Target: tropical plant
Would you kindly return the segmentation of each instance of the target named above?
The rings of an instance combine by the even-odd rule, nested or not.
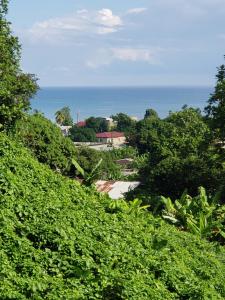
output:
[[[194,235],[186,232],[182,232],[175,227],[167,224],[160,218],[156,218],[143,209],[136,214],[136,207],[139,211],[139,201],[135,201],[131,206],[135,208],[133,213],[110,211],[108,207],[112,200],[106,196],[98,194],[92,187],[81,186],[77,181],[62,177],[34,159],[27,150],[16,141],[11,140],[6,136],[0,133],[0,238],[1,246],[0,257],[1,261],[0,268],[0,299],[8,299],[12,300],[23,299],[88,299],[93,300],[108,299],[119,300],[154,299],[160,300],[185,299],[225,299],[225,284],[224,280],[225,266],[224,260],[225,252],[224,248],[200,239]]]
[[[131,201],[128,202],[123,199],[119,199],[117,200],[112,200],[109,204],[108,209],[109,207],[110,212],[118,212],[120,211],[129,214],[133,214],[137,216],[138,215],[142,213],[147,211],[147,209],[151,206],[147,205],[142,206],[142,201],[139,199],[135,199]]]
[[[56,122],[60,125],[67,126],[72,126],[73,124],[73,117],[72,119],[70,108],[66,106],[67,107],[64,107],[56,112],[55,115]]]
[[[184,192],[180,199],[173,202],[170,198],[162,197],[161,196],[161,200],[164,205],[164,209],[162,213],[162,217],[166,220],[169,221],[185,230],[186,230],[202,237],[218,240],[225,237],[224,223],[225,211],[225,206],[220,207],[220,199],[221,193],[217,193],[214,197],[210,198],[209,199],[204,188],[200,186],[199,191],[199,195],[193,198],[187,194],[187,191]]]
[[[98,177],[98,173],[97,172],[99,168],[102,163],[102,157],[98,162],[93,168],[90,173],[85,172],[85,171],[79,164],[75,159],[72,159],[72,162],[78,173],[78,174],[82,175],[82,179],[85,184],[88,185],[92,184],[94,180]]]

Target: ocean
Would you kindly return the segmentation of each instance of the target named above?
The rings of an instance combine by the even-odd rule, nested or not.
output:
[[[117,87],[109,88],[89,87],[80,88],[76,87],[45,87],[40,89],[34,99],[31,100],[32,109],[36,109],[42,112],[49,119],[54,120],[54,116],[55,112],[65,106],[70,107],[72,116],[76,122],[77,118],[81,121],[90,116],[100,117],[108,117],[114,114],[121,112],[125,113],[131,116],[135,116],[140,119],[143,118],[146,109],[152,108],[158,112],[159,116],[163,118],[167,116],[170,111],[178,111],[185,105],[203,110],[206,105],[208,99],[213,90],[213,87]]]

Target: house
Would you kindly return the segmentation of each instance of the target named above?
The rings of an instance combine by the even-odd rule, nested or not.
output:
[[[80,127],[85,127],[86,125],[86,121],[81,121],[76,124],[78,128],[79,127],[82,128]]]
[[[69,130],[73,127],[71,126],[66,126],[61,125],[59,126],[61,130],[61,131],[64,136],[68,136],[69,134]]]
[[[118,146],[122,145],[126,143],[126,138],[123,132],[119,132],[113,131],[112,132],[108,132],[98,133],[96,135],[97,141],[100,142],[107,144],[111,144],[117,146]]]
[[[100,180],[95,183],[98,192],[103,193],[107,193],[111,199],[119,199],[124,198],[124,194],[136,188],[140,185],[140,182],[134,182],[116,181],[106,181]]]

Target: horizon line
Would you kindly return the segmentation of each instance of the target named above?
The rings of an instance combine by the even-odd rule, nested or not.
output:
[[[139,85],[135,86],[125,85],[109,85],[107,86],[95,85],[56,85],[40,85],[40,88],[129,88],[133,89],[138,88],[212,88],[215,86],[213,85]]]

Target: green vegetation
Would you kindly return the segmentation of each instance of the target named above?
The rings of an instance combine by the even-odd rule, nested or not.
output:
[[[125,132],[127,134],[132,130],[135,124],[135,122],[132,118],[127,115],[123,113],[119,113],[111,117],[116,124],[115,130],[121,132]]]
[[[91,117],[89,118],[85,121],[86,123],[86,127],[91,129],[95,131],[95,133],[105,132],[109,131],[109,127],[107,122],[106,119],[100,117],[96,118],[95,117]]]
[[[218,68],[218,72],[216,76],[217,81],[214,92],[211,96],[208,102],[208,106],[205,109],[205,110],[207,114],[208,120],[214,134],[214,137],[219,139],[220,141],[224,141],[225,139],[225,124],[224,120],[225,116],[225,65],[223,64]]]
[[[57,124],[64,126],[72,126],[73,124],[73,119],[71,115],[70,108],[68,107],[64,107],[55,113],[55,117]]]
[[[8,1],[4,0],[5,1],[0,1],[0,130],[7,129],[13,126],[16,120],[22,118],[25,110],[26,112],[30,107],[29,99],[35,94],[37,87],[36,80],[34,76],[30,74],[26,74],[21,71],[19,63],[21,54],[20,53],[21,48],[17,38],[13,36],[10,27],[10,23],[6,20],[5,15],[7,12],[7,7]]]
[[[83,127],[79,127],[76,125],[75,125],[70,129],[69,133],[69,137],[70,137],[72,141],[77,142],[97,142],[96,135],[95,131],[91,128]]]
[[[204,241],[188,233],[182,232],[158,219],[154,218],[147,212],[139,207],[139,203],[135,202],[130,204],[130,209],[126,206],[116,211],[109,199],[98,195],[93,189],[81,187],[75,182],[54,173],[49,169],[32,158],[28,152],[8,139],[5,135],[0,134],[0,186],[1,224],[0,236],[1,246],[1,268],[0,299],[7,299],[136,299],[224,299],[225,295],[224,271],[224,249]]]
[[[12,36],[9,24],[5,18],[8,0],[1,0],[0,8],[0,129],[0,158],[0,300],[50,299],[80,299],[130,300],[199,299],[225,299],[225,249],[218,244],[224,244],[225,238],[224,222],[225,208],[222,204],[224,200],[224,155],[223,144],[225,135],[224,122],[225,117],[224,100],[225,66],[221,66],[218,71],[215,91],[209,101],[207,118],[202,116],[199,110],[185,107],[180,112],[172,113],[165,119],[160,119],[154,110],[148,109],[143,120],[136,122],[126,115],[121,113],[113,117],[117,124],[116,130],[125,132],[132,147],[106,152],[99,152],[86,148],[75,148],[71,139],[63,137],[60,129],[39,113],[28,115],[24,113],[30,106],[29,99],[37,91],[36,78],[32,75],[22,73],[19,66],[20,48],[17,38]],[[139,169],[138,179],[143,182],[137,198],[132,197],[132,201],[119,200],[113,201],[108,196],[99,194],[91,184],[96,179],[122,179],[120,167],[114,161],[126,157],[134,158],[134,166]],[[70,133],[72,140],[95,137],[95,133],[106,129],[106,124],[103,118],[88,118],[86,128],[73,127]],[[56,113],[56,121],[61,125],[73,125],[69,107],[65,107]],[[84,181],[83,185],[71,177],[80,176]],[[187,188],[181,198],[177,198]]]
[[[49,120],[44,117],[40,113],[32,115],[27,115],[25,120],[17,121],[15,132],[15,137],[17,140],[22,142],[24,146],[30,149],[34,155],[39,161],[48,165],[54,170],[58,170],[65,175],[69,175],[73,171],[72,158],[75,158],[77,155],[77,151],[72,141],[68,138],[63,136],[60,129]]]
[[[163,218],[177,225],[181,228],[201,237],[209,238],[211,240],[219,240],[224,242],[225,238],[224,224],[225,220],[225,206],[220,207],[220,192],[213,197],[211,199],[207,197],[205,189],[201,186],[199,190],[199,195],[193,198],[186,194],[188,192],[184,192],[181,199],[177,200],[173,203],[170,198],[161,197],[161,200],[165,208],[162,212]]]
[[[136,146],[140,154],[145,154],[145,163],[139,168],[140,178],[144,185],[144,190],[152,194],[168,196],[175,198],[180,196],[186,188],[191,195],[197,195],[199,185],[206,187],[210,192],[214,192],[220,186],[220,177],[223,170],[223,166],[218,160],[211,146],[212,142],[209,128],[198,110],[191,108],[184,107],[182,111],[170,114],[166,119],[160,119],[153,114],[137,123],[134,133],[130,139],[131,145]]]

